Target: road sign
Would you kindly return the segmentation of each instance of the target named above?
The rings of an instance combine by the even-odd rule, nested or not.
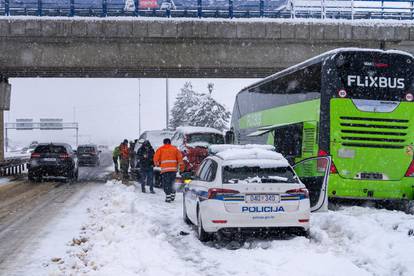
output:
[[[33,130],[33,119],[16,119],[16,129],[19,130]]]
[[[62,130],[63,128],[63,119],[49,118],[43,118],[45,119],[40,119],[40,129],[43,130]]]

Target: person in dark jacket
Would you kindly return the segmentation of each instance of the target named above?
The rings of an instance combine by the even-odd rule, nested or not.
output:
[[[138,160],[138,166],[140,167],[141,175],[141,182],[142,192],[145,193],[145,185],[151,186],[150,187],[150,192],[155,194],[154,190],[153,179],[153,169],[154,165],[153,160],[154,154],[154,150],[149,141],[147,140],[143,142],[142,146],[138,149],[136,157]]]

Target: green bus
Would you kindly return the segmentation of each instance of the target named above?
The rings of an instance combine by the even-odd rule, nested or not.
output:
[[[410,54],[402,51],[350,48],[343,48],[330,51],[279,72],[245,88],[237,94],[233,111],[230,136],[237,144],[271,144],[292,163],[311,157],[330,155],[333,161],[329,181],[328,194],[330,198],[351,199],[371,199],[412,204],[414,187],[413,145],[414,141],[414,95],[413,69],[414,57]]]

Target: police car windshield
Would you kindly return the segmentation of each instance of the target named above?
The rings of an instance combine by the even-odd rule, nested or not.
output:
[[[223,169],[223,183],[228,184],[237,184],[244,183],[242,184],[257,183],[299,183],[297,178],[293,171],[290,167],[265,168],[257,167],[251,167],[247,166],[241,167],[233,167],[225,166]]]
[[[224,144],[224,139],[222,135],[211,133],[193,133],[195,134],[191,134],[187,135],[186,140],[187,143],[191,143],[204,142],[210,144]]]

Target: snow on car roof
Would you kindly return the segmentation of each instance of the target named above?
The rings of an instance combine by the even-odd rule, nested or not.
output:
[[[251,144],[242,145],[232,144],[220,144],[218,145],[210,145],[209,148],[209,153],[212,154],[216,154],[223,151],[231,149],[251,149],[255,148],[273,151],[275,150],[275,147],[271,145]]]
[[[222,135],[223,133],[220,131],[216,129],[207,127],[198,127],[190,126],[186,126],[184,127],[179,127],[175,130],[184,134],[199,133],[213,133]]]
[[[284,158],[282,154],[273,151],[260,148],[231,148],[217,153],[216,156],[224,160],[223,166],[237,167],[252,166],[258,166],[262,168],[279,167],[284,167],[289,166],[288,161]]]

